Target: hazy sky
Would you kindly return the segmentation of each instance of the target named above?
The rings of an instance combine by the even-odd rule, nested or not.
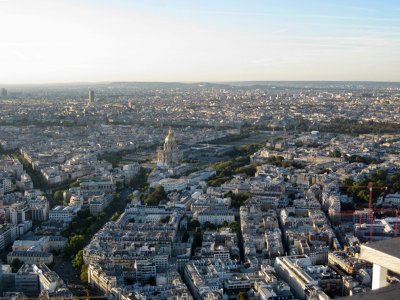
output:
[[[400,1],[396,0],[342,0],[292,0],[228,0],[224,1],[214,0],[158,0],[86,0],[0,0],[0,83],[29,83],[95,81],[222,81],[245,80],[355,80],[400,81]]]

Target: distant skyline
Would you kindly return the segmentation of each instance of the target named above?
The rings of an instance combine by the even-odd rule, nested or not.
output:
[[[400,1],[339,0],[331,1],[311,0],[307,1],[239,0],[222,1],[214,0],[191,1],[159,0],[85,0],[0,0],[0,84],[19,84],[64,82],[157,81],[175,81],[186,82],[209,81],[215,82],[279,80],[286,81],[400,81]]]

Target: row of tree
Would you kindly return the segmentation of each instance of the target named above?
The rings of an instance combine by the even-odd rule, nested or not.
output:
[[[80,278],[82,282],[87,283],[88,281],[88,264],[87,266],[84,262],[83,255],[83,250],[79,250],[73,259],[71,263],[72,263],[72,267],[78,272],[80,273]]]
[[[251,155],[263,146],[263,144],[250,144],[234,148],[229,154],[232,159],[217,162],[208,166],[215,169],[217,174],[211,178],[207,182],[209,186],[218,186],[231,179],[234,174],[244,174],[248,176],[254,176],[256,169],[256,164],[250,164],[250,155]]]
[[[72,267],[80,273],[80,277],[83,282],[87,282],[87,265],[84,264],[83,259],[83,249],[90,241],[94,233],[95,233],[112,217],[115,212],[120,213],[123,211],[126,205],[126,201],[117,193],[106,211],[96,216],[90,214],[89,210],[85,209],[79,211],[70,224],[67,230],[63,231],[64,236],[68,237],[68,239],[64,254],[66,258],[73,257],[72,262]]]
[[[364,187],[372,185],[371,186],[375,187],[373,191],[373,198],[389,193],[395,193],[400,191],[400,173],[395,173],[391,174],[386,170],[379,170],[375,172],[370,174],[367,178],[357,181],[350,178],[344,180],[343,183],[344,186],[343,191],[348,195],[353,197],[356,202],[362,202],[369,201],[369,189]]]
[[[225,197],[230,197],[231,199],[231,206],[235,208],[239,208],[245,204],[246,200],[250,198],[251,196],[252,195],[248,192],[244,192],[236,193],[236,194],[231,191],[229,191],[222,196]]]
[[[143,202],[148,205],[157,205],[159,204],[161,200],[163,200],[167,199],[167,195],[163,187],[164,186],[159,185],[150,191],[150,192],[147,196],[143,198]]]
[[[353,134],[373,134],[394,133],[398,133],[400,129],[400,125],[396,123],[388,122],[366,121],[361,122],[357,119],[339,118],[335,118],[328,123],[330,124],[321,124],[317,127],[320,131],[336,133]]]

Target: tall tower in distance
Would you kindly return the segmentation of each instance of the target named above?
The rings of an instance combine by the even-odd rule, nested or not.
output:
[[[95,95],[93,90],[89,90],[89,96],[88,103],[90,104],[95,101]]]
[[[0,95],[2,97],[7,97],[7,90],[5,88],[1,88]]]

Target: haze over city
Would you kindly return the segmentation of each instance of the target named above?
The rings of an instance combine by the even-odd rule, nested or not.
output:
[[[398,1],[254,1],[175,1],[136,1],[118,0],[114,1],[12,0],[1,0],[0,5],[0,26],[2,33],[0,44],[0,83],[7,84],[32,83],[116,81],[181,81],[185,82],[204,81],[293,80],[311,80],[400,81],[400,59],[398,52],[400,45],[400,13]]]

